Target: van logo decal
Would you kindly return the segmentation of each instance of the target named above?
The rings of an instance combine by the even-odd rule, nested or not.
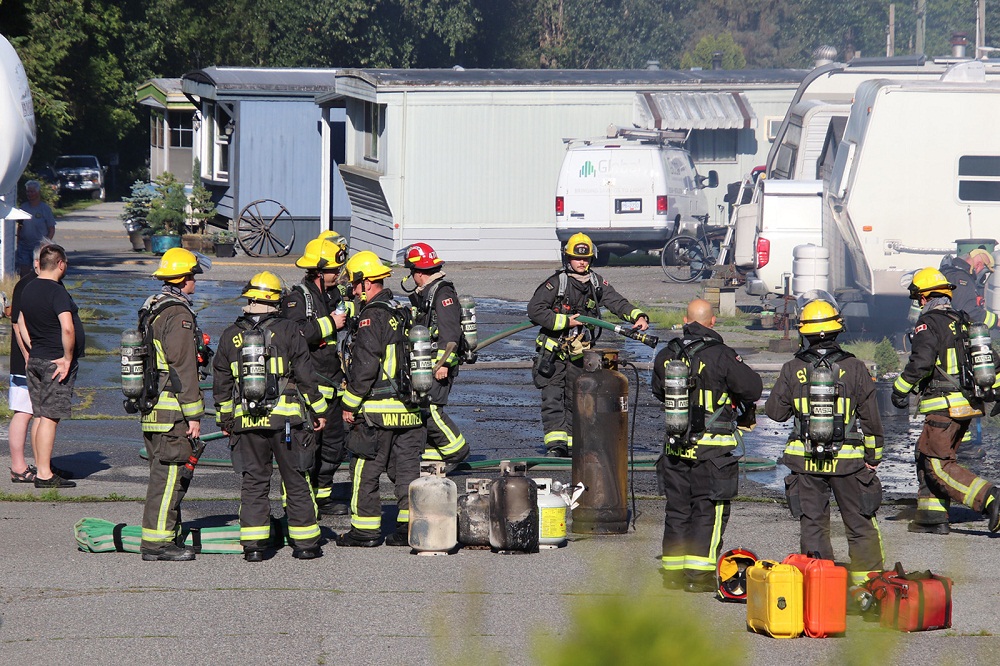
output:
[[[592,162],[588,160],[582,166],[579,174],[581,178],[596,176],[596,170]]]

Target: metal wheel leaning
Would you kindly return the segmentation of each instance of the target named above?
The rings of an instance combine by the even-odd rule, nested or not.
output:
[[[264,257],[268,256],[279,257],[289,254],[295,239],[295,232],[292,217],[286,208],[278,202],[270,199],[262,199],[251,202],[243,208],[237,222],[237,234],[239,245],[248,256],[257,257]]]
[[[701,279],[709,272],[714,264],[714,259],[705,246],[699,239],[686,235],[678,235],[668,241],[661,252],[661,265],[667,278],[672,281],[679,283],[690,283]]]

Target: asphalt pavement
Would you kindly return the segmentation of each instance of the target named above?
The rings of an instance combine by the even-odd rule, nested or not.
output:
[[[916,536],[905,531],[911,504],[888,504],[879,512],[887,565],[899,560],[910,570],[932,569],[955,580],[953,630],[898,635],[858,616],[850,616],[846,638],[777,640],[745,632],[745,607],[717,602],[709,596],[662,590],[657,570],[664,507],[649,473],[638,473],[635,530],[614,536],[571,535],[569,546],[532,555],[502,555],[468,549],[442,557],[419,557],[402,548],[350,549],[327,544],[323,559],[295,561],[286,547],[261,564],[247,564],[237,555],[202,555],[192,563],[144,562],[136,555],[77,551],[72,526],[85,516],[138,525],[146,481],[138,424],[121,414],[116,352],[118,335],[156,283],[148,278],[157,259],[131,250],[115,204],[103,204],[58,222],[56,239],[71,253],[67,284],[80,306],[93,310],[87,328],[92,354],[83,361],[73,419],[59,425],[55,462],[78,473],[79,487],[52,495],[0,479],[0,664],[48,663],[66,659],[97,663],[332,664],[549,663],[575,646],[619,642],[618,663],[704,663],[705,655],[694,650],[655,655],[643,653],[643,613],[666,609],[650,630],[678,645],[734,645],[742,655],[736,663],[993,664],[1000,661],[998,550],[981,517],[963,509],[952,509],[952,533],[947,536]],[[523,363],[531,348],[531,334],[515,336],[478,368],[462,372],[455,411],[478,459],[532,454],[541,447],[536,391],[525,382]],[[491,332],[518,323],[531,290],[556,267],[552,265],[448,264],[448,274],[482,301],[480,325]],[[798,550],[798,531],[778,493],[746,480],[726,532],[725,547],[745,547],[774,560]],[[251,274],[267,268],[291,283],[300,278],[292,258],[254,259],[241,256],[217,261],[198,286],[201,325],[216,332],[237,315],[240,288]],[[207,453],[221,464],[199,467],[183,509],[185,525],[214,526],[238,520],[237,481],[225,461],[225,444],[213,441]],[[669,283],[658,266],[611,266],[600,271],[626,295],[654,307],[683,307],[699,287]],[[661,418],[649,400],[642,397],[636,448],[639,455],[655,455]],[[774,333],[747,330],[730,333],[760,367],[780,365],[781,357],[758,351],[760,338]],[[321,522],[327,539],[349,528],[347,517],[326,517]],[[833,513],[834,546],[840,559],[848,557],[843,528]],[[631,341],[622,348],[641,365],[650,356]],[[273,512],[280,516],[280,490],[274,483]],[[387,518],[392,516],[389,486],[383,486]],[[567,472],[539,472],[531,475],[567,478]],[[0,466],[10,465],[6,447],[1,447]],[[597,664],[599,650],[583,650]]]

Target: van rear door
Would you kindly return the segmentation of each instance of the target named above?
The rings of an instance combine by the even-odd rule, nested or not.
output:
[[[564,197],[565,214],[557,219],[557,227],[577,228],[606,229],[610,228],[610,218],[608,214],[610,190],[613,179],[609,174],[610,162],[608,157],[611,153],[600,148],[568,149],[561,171],[557,194]]]

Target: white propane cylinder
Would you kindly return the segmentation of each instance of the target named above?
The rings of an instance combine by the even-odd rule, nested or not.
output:
[[[538,478],[533,479],[538,487],[537,503],[539,511],[539,548],[551,549],[561,547],[566,544],[567,531],[566,518],[568,505],[555,488],[558,483],[549,478]]]
[[[985,302],[984,304],[987,309],[995,313],[1000,313],[1000,278],[997,277],[997,273],[990,274],[985,284],[984,298]],[[1000,265],[1000,250],[993,252],[994,265]]]
[[[443,462],[434,462],[421,465],[421,476],[410,483],[408,491],[409,503],[409,520],[408,543],[418,555],[444,555],[456,548],[458,541],[457,529],[458,496],[456,484],[445,476]]]
[[[829,249],[811,244],[796,246],[793,250],[793,271],[791,287],[793,294],[797,295],[812,290],[818,290],[829,291],[829,275],[830,253]]]

